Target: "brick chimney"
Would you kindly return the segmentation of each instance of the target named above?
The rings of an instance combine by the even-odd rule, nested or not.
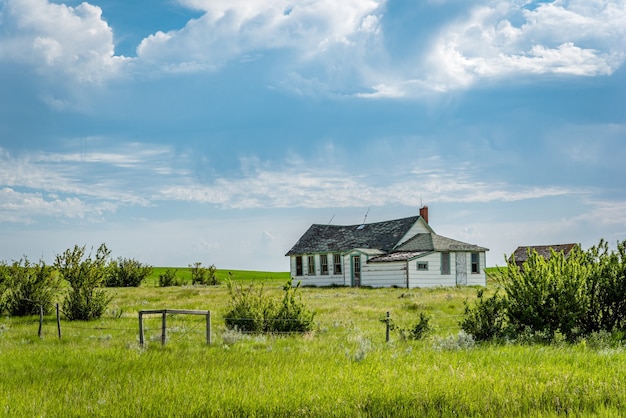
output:
[[[425,222],[428,223],[428,206],[422,206],[419,211],[420,216],[424,219]]]

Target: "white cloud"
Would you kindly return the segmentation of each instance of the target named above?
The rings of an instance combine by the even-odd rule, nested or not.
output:
[[[75,7],[51,3],[47,0],[7,0],[2,10],[4,31],[0,38],[0,60],[9,60],[33,66],[42,74],[64,74],[81,83],[100,83],[117,73],[126,58],[115,55],[112,30],[102,18],[102,9],[85,2]]]
[[[54,195],[45,196],[40,193],[20,192],[8,187],[5,187],[0,190],[0,222],[35,223],[37,218],[44,216],[74,219],[82,219],[88,216],[92,217],[101,215],[107,212],[115,212],[117,205],[109,202],[104,202],[93,204],[89,204],[79,198],[73,197],[62,199]]]
[[[3,191],[0,195],[0,221],[23,222],[31,222],[40,216],[55,216],[71,218],[81,218],[99,216],[106,212],[115,212],[120,205],[134,205],[147,206],[151,204],[146,197],[149,193],[141,179],[150,176],[154,178],[168,178],[172,171],[171,167],[164,167],[163,157],[168,153],[166,148],[157,147],[153,148],[137,144],[127,144],[116,152],[66,153],[48,153],[40,152],[14,156],[0,148],[0,187]],[[58,197],[59,193],[68,197]]]
[[[529,9],[528,1],[493,1],[487,6],[475,7],[466,19],[449,25],[440,32],[427,59],[430,66],[429,74],[426,78],[430,83],[450,89],[467,87],[482,79],[507,77],[524,74],[567,74],[581,76],[609,75],[622,64],[626,55],[626,44],[622,41],[626,36],[626,4],[622,1],[588,0],[571,0],[538,4],[534,9]],[[518,25],[512,23],[518,20],[523,21]]]
[[[417,169],[410,172],[388,172],[383,182],[375,174],[356,176],[338,169],[307,168],[301,163],[294,167],[289,167],[281,171],[272,170],[264,167],[248,168],[241,178],[219,178],[209,184],[172,185],[164,188],[154,199],[207,203],[226,208],[286,208],[303,207],[310,208],[400,205],[419,206],[421,196],[430,202],[465,203],[500,201],[516,201],[578,193],[582,193],[579,189],[575,192],[563,187],[553,186],[537,187],[483,182],[476,179],[472,173],[462,168],[437,168]]]
[[[189,21],[183,29],[166,33],[158,32],[144,39],[137,49],[138,55],[144,61],[163,65],[172,71],[211,69],[237,57],[242,57],[268,50],[285,48],[296,52],[300,59],[306,60],[327,53],[337,46],[352,47],[362,39],[374,36],[379,32],[379,12],[385,0],[353,0],[337,2],[330,0],[240,0],[236,1],[184,0],[181,4],[206,12],[202,17]]]

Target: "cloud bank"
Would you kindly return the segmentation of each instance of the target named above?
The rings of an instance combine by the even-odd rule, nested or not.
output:
[[[101,83],[121,75],[138,76],[177,73],[213,73],[250,62],[264,62],[271,70],[268,85],[281,86],[294,92],[309,94],[322,91],[351,95],[364,98],[408,98],[469,88],[484,82],[534,76],[608,76],[623,64],[626,53],[626,5],[623,0],[562,0],[550,2],[499,0],[455,4],[464,10],[453,20],[431,27],[422,43],[427,49],[410,50],[398,61],[391,63],[386,38],[387,0],[350,1],[310,0],[243,0],[231,1],[179,0],[179,4],[203,13],[178,30],[159,31],[143,39],[137,47],[137,57],[131,58],[115,55],[112,29],[102,17],[102,8],[86,2],[74,7],[51,3],[47,0],[5,0],[0,6],[3,31],[0,37],[0,61],[9,61],[32,67],[41,74],[61,74],[79,83]],[[428,12],[434,13],[441,4],[431,2],[416,25],[428,25]]]

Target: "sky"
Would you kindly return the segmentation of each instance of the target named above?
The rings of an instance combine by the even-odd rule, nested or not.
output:
[[[114,258],[133,258],[150,265],[183,267],[196,262],[222,269],[289,271],[287,252],[312,223],[350,225],[416,216],[421,205],[428,205],[430,226],[440,235],[489,248],[487,266],[501,265],[517,246],[580,243],[585,249],[604,239],[613,245],[626,238],[626,0],[133,0],[0,0],[0,260],[54,261],[55,255],[77,245],[95,249],[104,242]]]

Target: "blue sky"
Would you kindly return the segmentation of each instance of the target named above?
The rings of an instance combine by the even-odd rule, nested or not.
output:
[[[490,248],[487,265],[498,265],[519,245],[577,242],[588,248],[604,238],[613,244],[626,238],[626,4],[625,0],[500,1],[422,0],[407,1],[383,0],[94,0],[90,1],[0,0],[0,260],[31,259],[52,262],[55,255],[76,244],[96,247],[104,241],[116,257],[131,257],[156,266],[185,266],[197,261],[226,269],[289,270],[285,254],[312,223],[353,224],[416,215],[421,203],[429,205],[431,226],[439,234]]]

